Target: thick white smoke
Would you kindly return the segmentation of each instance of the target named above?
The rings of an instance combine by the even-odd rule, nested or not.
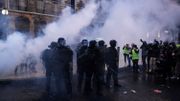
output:
[[[119,45],[122,50],[122,47],[127,43],[131,45],[133,43],[137,44],[139,47],[141,44],[140,39],[147,40],[145,41],[151,42],[155,39],[160,40],[165,40],[174,41],[177,36],[177,27],[180,23],[180,5],[178,4],[173,0],[102,0],[102,8],[99,14],[103,14],[99,16],[99,20],[98,18],[94,19],[98,21],[94,21],[93,26],[90,30],[92,32],[93,36],[92,35],[88,36],[92,39],[100,38],[105,40],[107,45],[109,45],[109,40],[114,39],[118,41],[118,47]],[[120,66],[124,66],[123,61],[123,57],[121,53],[120,60]]]
[[[24,47],[25,43],[24,44],[25,40],[24,40],[25,38],[19,33],[13,33],[12,35],[8,36],[7,41],[3,42],[0,42],[0,73],[3,74],[1,73],[6,73],[13,70],[12,69],[11,67],[16,67],[14,66],[21,62],[23,58],[25,55]]]
[[[112,39],[116,39],[122,47],[125,43],[130,43],[128,44],[134,43],[139,44],[139,39],[141,38],[149,41],[155,39],[159,39],[166,40],[167,38],[173,37],[170,35],[166,35],[169,33],[164,33],[165,30],[176,30],[177,25],[179,24],[180,18],[180,7],[175,1],[171,0],[112,0],[106,3],[112,2],[110,3],[111,7],[105,10],[108,11],[108,16],[105,21],[104,26],[98,29],[95,35],[95,37],[100,37],[108,41]],[[171,39],[168,40],[172,40],[172,38]],[[177,33],[172,33],[175,34]]]
[[[16,65],[22,62],[29,54],[33,54],[36,58],[39,63],[39,58],[41,53],[44,49],[48,47],[49,44],[53,41],[57,42],[57,40],[59,37],[63,37],[68,40],[67,41],[68,44],[73,44],[75,41],[76,37],[79,37],[79,33],[81,29],[89,25],[96,14],[97,9],[98,5],[93,2],[90,2],[85,8],[77,13],[73,14],[70,8],[68,7],[64,9],[62,15],[60,15],[58,20],[51,23],[52,24],[47,25],[45,29],[44,30],[45,36],[39,37],[34,39],[24,40],[26,39],[24,35],[23,37],[23,34],[16,32],[8,36],[6,41],[0,41],[0,76],[9,74],[8,75],[13,73]]]
[[[45,36],[40,37],[33,39],[25,40],[25,37],[21,34],[16,32],[8,36],[7,41],[0,41],[0,74],[13,73],[15,66],[21,62],[26,57],[30,54],[34,54],[38,60],[40,55],[40,54],[52,41],[56,41],[60,37],[65,37],[68,44],[73,44],[76,40],[77,37],[81,37],[81,32],[89,34],[85,37],[91,37],[88,39],[95,39],[99,37],[103,39],[107,42],[112,39],[116,39],[121,47],[126,43],[135,43],[139,44],[139,39],[141,38],[149,41],[155,38],[163,39],[164,40],[168,38],[167,31],[164,34],[164,30],[176,30],[176,26],[178,25],[180,16],[180,6],[172,0],[101,0],[101,6],[98,10],[98,5],[92,2],[86,5],[86,7],[79,12],[75,14],[71,14],[71,9],[69,8],[64,9],[62,15],[59,16],[59,19],[48,25],[44,28]]]

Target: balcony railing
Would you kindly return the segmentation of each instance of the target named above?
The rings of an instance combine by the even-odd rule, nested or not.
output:
[[[10,12],[12,12],[10,11],[15,12],[13,11],[21,13],[23,12],[24,13],[28,13],[42,15],[56,16],[60,14],[63,8],[67,6],[71,6],[74,9],[78,10],[83,7],[83,4],[80,2],[75,3],[77,2],[75,1],[77,0],[0,0],[0,9],[5,8],[7,8]],[[75,5],[76,3],[77,5]]]
[[[26,12],[31,12],[44,14],[51,15],[57,15],[61,12],[62,8],[60,7],[62,7],[60,2],[57,1],[59,0],[0,0],[0,8],[4,8],[5,6],[9,6],[5,8],[8,8],[9,11],[13,11]]]

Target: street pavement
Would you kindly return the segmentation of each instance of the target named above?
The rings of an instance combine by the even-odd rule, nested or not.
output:
[[[136,74],[132,72],[128,69],[123,69],[119,71],[119,82],[122,86],[123,87],[114,89],[113,88],[109,89],[105,88],[103,92],[105,96],[98,96],[94,93],[88,96],[83,95],[82,93],[78,92],[76,88],[77,82],[76,76],[73,77],[73,93],[72,100],[70,101],[180,101],[180,82],[177,80],[165,80],[159,77],[155,77],[154,75],[144,73],[140,73]],[[0,101],[56,101],[55,92],[56,94],[56,89],[55,87],[54,80],[52,80],[52,85],[51,96],[47,96],[47,95],[45,91],[45,77],[41,76],[40,77],[36,77],[19,79],[0,79]]]

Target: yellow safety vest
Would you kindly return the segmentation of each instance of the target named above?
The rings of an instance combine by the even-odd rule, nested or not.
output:
[[[129,54],[129,50],[126,48],[124,48],[123,51],[124,54]]]
[[[179,48],[180,48],[180,44],[176,44],[176,47]]]
[[[134,49],[132,51],[132,60],[138,60],[139,58],[139,53],[136,53]]]

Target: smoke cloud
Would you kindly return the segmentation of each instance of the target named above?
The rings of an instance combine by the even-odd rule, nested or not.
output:
[[[62,15],[59,16],[58,20],[55,21],[47,25],[45,29],[44,30],[45,36],[39,37],[34,39],[30,39],[26,40],[26,38],[22,33],[16,32],[8,36],[6,41],[0,41],[0,75],[3,76],[12,75],[10,74],[14,73],[15,66],[19,64],[27,58],[30,54],[34,56],[38,62],[39,64],[40,60],[39,58],[40,56],[42,51],[47,48],[48,45],[53,41],[57,42],[57,39],[60,37],[65,37],[63,38],[67,39],[67,44],[71,44],[75,43],[76,36],[77,37],[79,37],[79,33],[81,29],[89,25],[94,17],[96,13],[98,5],[94,2],[90,2],[85,8],[78,12],[74,14],[73,14],[71,9],[68,7],[64,9]]]
[[[177,27],[180,23],[179,24],[180,18],[180,7],[175,1],[171,0],[111,0],[110,6],[111,7],[107,9],[108,13],[108,16],[104,22],[104,26],[98,29],[97,31],[97,28],[95,33],[99,33],[94,36],[96,37],[100,37],[107,41],[108,40],[114,39],[118,40],[118,41],[121,46],[125,44],[126,43],[134,43],[139,44],[139,39],[141,38],[145,40],[150,41],[154,39],[161,40],[170,40],[170,41],[174,40],[177,36]]]
[[[26,37],[21,33],[15,32],[7,37],[7,41],[0,41],[0,75],[9,74],[13,73],[15,66],[25,59],[29,54],[33,54],[36,58],[39,64],[40,61],[39,59],[41,52],[53,41],[57,41],[58,37],[63,37],[67,40],[67,44],[73,45],[71,44],[77,43],[77,39],[81,39],[82,37],[86,37],[89,39],[103,38],[107,42],[112,39],[116,39],[121,47],[126,43],[133,43],[140,44],[139,39],[141,38],[145,40],[150,41],[154,39],[163,40],[173,40],[173,38],[177,36],[177,27],[180,23],[179,24],[180,18],[180,7],[175,1],[171,0],[101,0],[100,5],[93,2],[88,3],[85,8],[78,12],[73,14],[70,8],[65,8],[62,13],[57,20],[47,25],[44,30],[45,36],[38,37],[34,39],[30,39],[26,40]]]

